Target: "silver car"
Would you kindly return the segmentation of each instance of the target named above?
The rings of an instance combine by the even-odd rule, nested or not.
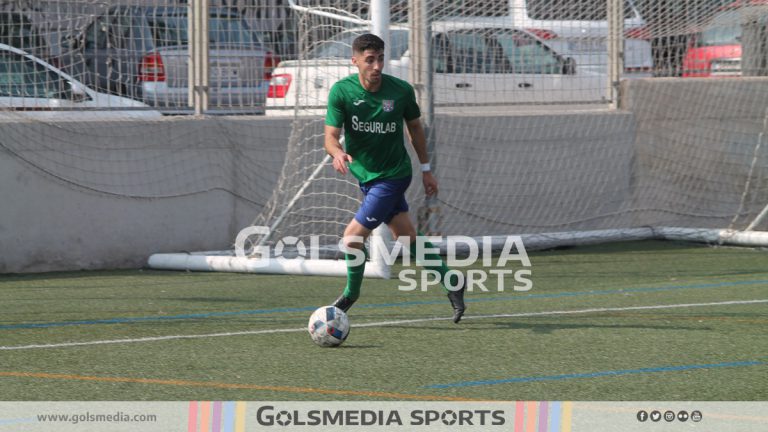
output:
[[[53,66],[40,59],[17,48],[0,43],[0,121],[16,121],[29,118],[40,119],[85,121],[89,120],[144,119],[155,119],[163,116],[159,112],[136,100],[95,92]]]
[[[544,40],[547,45],[564,55],[573,58],[584,68],[589,68],[602,72],[608,69],[607,45],[608,33],[607,2],[603,0],[575,1],[551,0],[509,0],[509,16],[497,19],[507,22],[511,26],[528,29]],[[624,78],[644,78],[652,76],[653,60],[650,33],[646,27],[646,22],[639,12],[634,0],[621,0],[624,18]]]
[[[191,109],[188,105],[188,45],[189,35],[187,7],[117,6],[94,18],[78,36],[68,39],[69,51],[62,55],[61,63],[65,69],[85,83],[95,89],[140,100],[166,113],[187,112]],[[210,8],[209,13],[209,51],[210,69],[209,106],[211,110],[238,113],[263,113],[269,80],[269,67],[274,60],[258,36],[235,10],[228,8]]]

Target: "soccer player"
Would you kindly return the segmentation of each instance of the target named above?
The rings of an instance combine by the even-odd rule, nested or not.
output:
[[[416,230],[409,216],[405,193],[411,181],[412,171],[410,158],[405,147],[403,126],[404,120],[421,166],[423,183],[426,195],[431,196],[438,192],[438,184],[431,172],[426,146],[426,140],[413,87],[405,81],[382,73],[384,66],[384,41],[373,34],[364,34],[355,39],[352,46],[352,62],[359,72],[337,81],[330,90],[325,127],[325,150],[333,159],[333,168],[342,175],[351,172],[358,181],[364,196],[361,206],[344,231],[344,246],[366,252],[364,242],[373,230],[382,223],[387,224],[395,238],[409,239],[410,254],[416,258]],[[445,275],[450,271],[438,254],[425,254],[423,258],[441,264],[436,266],[424,266],[438,272],[453,309],[453,322],[458,323],[465,312],[464,295],[466,284],[458,288],[458,274],[450,273],[455,278],[448,282]],[[346,256],[347,266],[347,284],[343,293],[333,305],[347,312],[359,296],[366,262],[355,266],[353,253]],[[345,132],[345,145],[340,144],[342,126]],[[428,241],[424,244],[429,248],[433,247]]]

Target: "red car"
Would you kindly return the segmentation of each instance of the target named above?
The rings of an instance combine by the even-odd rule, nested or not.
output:
[[[768,0],[752,0],[750,1],[738,1],[723,7],[712,17],[703,30],[692,37],[683,61],[683,77],[737,76],[741,76],[741,62],[742,48],[741,43],[742,23],[749,15],[768,15]]]

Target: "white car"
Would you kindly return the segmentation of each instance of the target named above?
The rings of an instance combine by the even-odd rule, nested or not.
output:
[[[163,116],[160,112],[150,109],[146,104],[130,99],[96,92],[90,89],[64,72],[40,59],[17,48],[0,43],[0,120],[16,120],[26,118],[68,120],[97,120],[139,118],[158,118]]]
[[[510,27],[499,20],[470,22],[446,21],[433,23],[432,37],[434,100],[437,107],[464,105],[498,105],[539,103],[604,102],[607,94],[607,75],[580,69],[574,60],[558,54],[535,35],[527,31]],[[353,40],[369,29],[359,28],[345,31],[316,47],[304,61],[282,61],[273,72],[267,103],[268,114],[293,110],[295,106],[310,110],[320,110],[325,107],[330,87],[339,79],[356,72],[351,62],[351,45]],[[408,28],[393,25],[390,31],[390,58],[384,72],[407,80],[411,61],[408,49]]]

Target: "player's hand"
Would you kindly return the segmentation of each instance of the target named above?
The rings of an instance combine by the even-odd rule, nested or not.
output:
[[[427,171],[422,173],[422,179],[424,187],[425,193],[428,196],[432,196],[437,194],[438,190],[438,186],[437,181],[431,172]]]
[[[344,152],[339,152],[333,159],[332,165],[334,169],[338,172],[342,174],[347,174],[349,171],[347,164],[352,162],[352,157]]]

